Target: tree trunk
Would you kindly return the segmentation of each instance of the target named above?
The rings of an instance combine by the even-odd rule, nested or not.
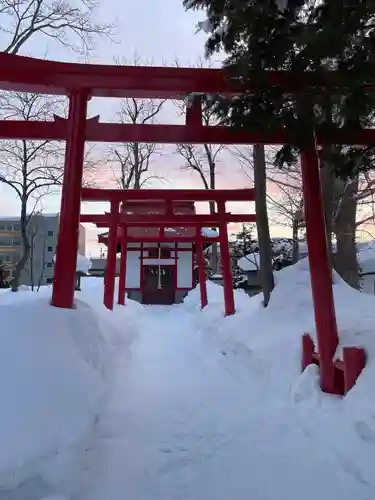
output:
[[[141,187],[141,177],[140,164],[139,151],[139,147],[138,143],[135,143],[134,146],[133,150],[134,154],[134,189],[140,189]]]
[[[359,287],[359,279],[357,258],[356,245],[356,216],[357,202],[356,197],[358,190],[358,177],[355,180],[351,181],[345,186],[342,180],[336,180],[337,190],[342,193],[342,197],[335,221],[335,229],[337,244],[337,248],[335,262],[335,268],[342,278],[352,287],[358,289]]]
[[[299,258],[299,240],[298,242],[299,234],[299,226],[300,222],[298,217],[297,216],[293,218],[292,233],[293,244],[292,255],[292,263],[294,264],[298,262]]]
[[[333,219],[335,199],[335,175],[330,165],[323,162],[321,170],[321,176],[322,194],[324,210],[327,242],[329,259],[332,267],[332,243],[333,223]]]
[[[33,234],[30,241],[30,274],[31,290],[34,291],[34,247],[35,243],[34,241],[35,235]]]
[[[268,305],[272,291],[274,287],[274,282],[272,260],[272,252],[268,218],[266,196],[266,173],[265,150],[263,145],[254,145],[253,151],[254,167],[255,199],[258,238],[259,242],[260,256],[260,275],[264,298],[264,308]]]
[[[11,281],[11,288],[12,292],[17,292],[19,288],[19,285],[21,273],[25,266],[29,258],[30,252],[30,245],[27,232],[28,219],[27,216],[27,200],[22,198],[21,203],[21,212],[20,225],[22,245],[22,254],[21,258],[15,267],[13,279]]]

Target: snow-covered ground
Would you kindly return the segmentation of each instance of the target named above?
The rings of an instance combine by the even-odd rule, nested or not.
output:
[[[61,311],[48,306],[48,289],[41,294],[7,292],[0,296],[3,324],[0,340],[0,381],[3,398],[0,419],[0,468],[0,500],[61,500],[63,494],[67,500],[229,500],[316,500],[372,500],[375,496],[373,465],[375,446],[374,352],[375,348],[375,298],[349,289],[339,278],[335,278],[335,293],[342,345],[364,345],[369,355],[368,364],[354,389],[344,399],[321,394],[315,366],[300,374],[300,338],[304,331],[313,332],[313,318],[307,261],[301,262],[278,273],[278,282],[269,307],[263,310],[258,296],[250,299],[243,292],[236,292],[237,314],[231,317],[223,318],[222,287],[208,283],[209,306],[200,312],[198,290],[191,292],[183,305],[168,307],[144,307],[131,302],[110,312],[101,307],[102,287],[101,279],[85,278],[76,311]]]

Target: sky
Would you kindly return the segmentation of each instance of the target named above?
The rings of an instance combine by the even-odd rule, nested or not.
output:
[[[174,65],[177,60],[181,66],[192,66],[204,56],[205,33],[196,33],[196,24],[205,17],[203,12],[185,12],[182,6],[182,0],[137,0],[136,2],[127,0],[104,0],[97,13],[97,18],[102,22],[116,21],[116,43],[106,39],[99,40],[88,62],[104,64],[113,64],[116,59],[126,60],[131,64],[135,54],[149,65]],[[155,184],[155,187],[196,188],[202,187],[198,177],[182,168],[183,162],[172,146],[164,147],[163,155],[157,158],[152,168],[154,173],[164,176],[167,180]],[[83,62],[82,57],[65,49],[54,42],[44,37],[35,37],[24,48],[21,54],[57,60]],[[250,187],[250,182],[232,156],[227,153],[219,157],[217,188],[235,188]],[[112,120],[119,103],[115,100],[101,99],[93,99],[89,105],[89,115],[100,114],[102,121]],[[0,215],[15,215],[19,213],[19,203],[10,188],[0,182]],[[97,241],[97,230],[91,225],[87,225],[87,254],[95,257],[100,251]],[[43,198],[42,207],[45,212],[59,212],[60,195],[58,191]],[[170,104],[159,117],[162,123],[172,123],[177,121],[176,110]],[[81,212],[102,213],[106,205],[83,204]],[[110,171],[101,165],[101,187],[108,187],[111,177]],[[229,208],[234,212],[253,212],[253,206],[239,206]],[[275,227],[272,234],[284,234],[285,230]],[[220,65],[220,57],[213,61],[213,65]],[[5,41],[0,35],[0,42],[4,47]]]

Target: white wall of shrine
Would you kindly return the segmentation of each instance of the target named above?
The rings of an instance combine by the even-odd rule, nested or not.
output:
[[[191,288],[193,280],[193,255],[191,251],[184,250],[178,251],[179,248],[188,248],[192,246],[190,243],[179,243],[177,249],[177,288]],[[141,250],[130,248],[136,244],[130,244],[127,253],[126,276],[126,289],[140,289],[141,285],[140,281],[141,277]],[[167,259],[147,259],[147,251],[143,253],[143,263],[147,265],[175,265],[175,250],[171,248],[171,258]],[[144,247],[155,247],[152,243],[148,244],[144,244]],[[167,247],[169,245],[161,245]]]
[[[126,288],[139,289],[140,287],[140,276],[141,254],[141,250],[130,250],[127,252],[126,273]]]
[[[193,268],[192,261],[193,255],[192,257],[192,252],[184,251],[178,252],[177,269],[177,288],[192,288],[192,280]]]

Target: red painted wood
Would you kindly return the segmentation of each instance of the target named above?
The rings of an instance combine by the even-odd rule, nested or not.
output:
[[[107,258],[107,263],[105,271],[104,284],[104,304],[107,309],[113,310],[114,302],[114,292],[116,272],[116,264],[117,242],[117,225],[119,206],[119,202],[111,202],[111,225],[109,231]]]
[[[122,202],[122,213],[124,213],[128,210],[138,214],[143,213],[149,213],[150,209],[155,210],[159,213],[166,215],[175,214],[179,212],[183,211],[183,213],[195,213],[195,207],[193,201],[185,200],[176,201],[159,199],[160,200],[126,200]]]
[[[205,261],[204,257],[203,248],[202,238],[198,236],[197,241],[197,255],[198,275],[199,279],[200,293],[201,307],[202,309],[206,307],[208,303],[207,292],[206,280],[205,265]]]
[[[364,368],[366,363],[366,354],[364,348],[350,347],[343,347],[343,358],[344,384],[344,388],[345,394],[354,386],[360,374]]]
[[[282,145],[288,143],[292,144],[297,141],[284,130],[272,132],[250,132],[234,130],[228,127],[215,126],[201,127],[194,127],[183,125],[132,124],[102,123],[90,118],[87,122],[85,136],[86,141],[99,142],[137,142],[174,144],[178,143],[197,144],[249,144]],[[10,140],[14,139],[27,140],[66,140],[68,132],[68,121],[57,117],[57,121],[34,121],[0,120],[0,138]],[[375,129],[362,129],[355,131],[350,129],[333,127],[329,129],[317,128],[317,141],[318,145],[331,144],[360,145],[373,145],[375,141]]]
[[[168,243],[172,245],[175,243],[194,243],[196,238],[157,238],[159,237],[151,238],[134,238],[130,237],[126,240],[130,243]],[[107,244],[108,237],[108,233],[105,233],[105,235],[100,235],[99,233],[98,239],[100,243]],[[204,244],[209,244],[213,241],[219,241],[219,238],[212,239],[208,239],[204,238]],[[179,251],[182,252],[191,252],[191,248],[180,248]],[[134,250],[139,250],[140,248],[139,246],[133,247],[133,246],[128,248],[128,252]]]
[[[180,215],[172,216],[172,219],[166,219],[166,216],[158,215],[120,216],[119,224],[130,227],[131,226],[142,227],[140,226],[155,227],[173,227],[180,228],[178,227],[196,226],[197,224],[201,224],[207,227],[218,225],[224,221],[228,223],[245,222],[255,222],[255,214],[234,214],[228,213],[223,215],[206,215],[202,214],[190,215]],[[109,223],[109,218],[106,214],[101,215],[97,214],[82,214],[80,217],[80,223],[93,223],[97,225],[97,227],[108,227]]]
[[[140,258],[140,271],[139,269],[140,275],[139,281],[140,285],[140,291],[143,296],[144,290],[144,285],[143,287],[144,277],[144,251],[147,250],[147,247],[144,247],[144,243],[142,241],[141,245]]]
[[[320,179],[320,171],[319,162],[314,135],[311,130],[311,137],[301,151],[301,163],[307,240],[309,252],[308,252],[317,337],[318,351],[320,359],[321,385],[324,392],[335,393],[335,384],[333,359],[338,343],[338,335],[333,295],[331,271],[329,262]]]
[[[313,357],[314,351],[314,345],[313,341],[311,337],[308,333],[304,333],[302,337],[302,370],[303,370],[309,365],[313,363],[314,363]]]
[[[231,315],[235,313],[235,309],[233,285],[231,266],[231,262],[229,248],[227,224],[226,222],[221,223],[219,228],[220,248],[220,252],[222,272],[224,289],[225,315]],[[218,201],[218,209],[223,215],[225,212],[225,201]]]
[[[198,202],[211,201],[220,201],[224,200],[230,202],[239,202],[254,201],[255,191],[253,188],[241,189],[219,189],[215,190],[195,189],[153,189],[131,190],[87,188],[82,188],[82,201],[103,201],[101,202],[116,200],[120,202],[124,200],[130,201],[140,201],[145,202],[149,199],[152,203],[157,200],[166,201],[194,201]]]
[[[330,393],[344,396],[355,384],[366,363],[366,353],[363,348],[351,347],[343,347],[343,360],[335,359],[333,362],[333,374],[334,382],[333,389],[331,389]],[[314,363],[320,367],[321,361],[319,354],[314,351],[314,344],[309,334],[304,334],[302,338],[302,367],[303,369],[310,364]]]
[[[230,79],[224,69],[126,66],[120,65],[98,65],[51,61],[16,55],[0,53],[0,89],[51,94],[65,94],[70,89],[88,89],[92,96],[109,97],[180,98],[192,93],[223,94],[235,94],[244,90],[234,79]],[[350,72],[340,72],[328,71],[324,73],[304,72],[267,71],[264,75],[261,85],[280,85],[286,90],[291,92],[300,90],[310,86],[322,86],[326,87],[344,85],[348,78],[354,78]]]
[[[121,242],[121,246],[120,269],[119,279],[118,298],[118,304],[125,305],[126,285],[127,260],[127,242],[124,233]]]
[[[201,128],[203,124],[202,121],[202,101],[200,96],[193,96],[192,102],[188,103],[186,110],[186,117],[185,122],[186,126],[190,127],[194,127]]]
[[[178,268],[179,262],[178,249],[178,245],[175,241],[174,246],[174,284],[175,290],[179,290],[178,283]]]
[[[162,265],[161,267],[171,272],[171,280],[168,286],[164,283],[161,289],[153,288],[149,286],[146,286],[146,282],[145,278],[150,268],[157,268],[158,266],[154,264],[149,265],[145,264],[143,266],[142,298],[142,303],[147,304],[172,304],[175,302],[176,280],[176,272],[177,270],[174,263],[166,266]]]
[[[76,266],[78,246],[79,223],[85,141],[84,137],[85,133],[87,105],[87,94],[83,92],[72,92],[69,101],[69,125],[67,133],[67,138],[65,156],[64,177],[62,189],[58,242],[56,252],[56,260],[54,270],[54,281],[52,297],[52,305],[63,308],[74,308],[74,293],[76,281]]]

